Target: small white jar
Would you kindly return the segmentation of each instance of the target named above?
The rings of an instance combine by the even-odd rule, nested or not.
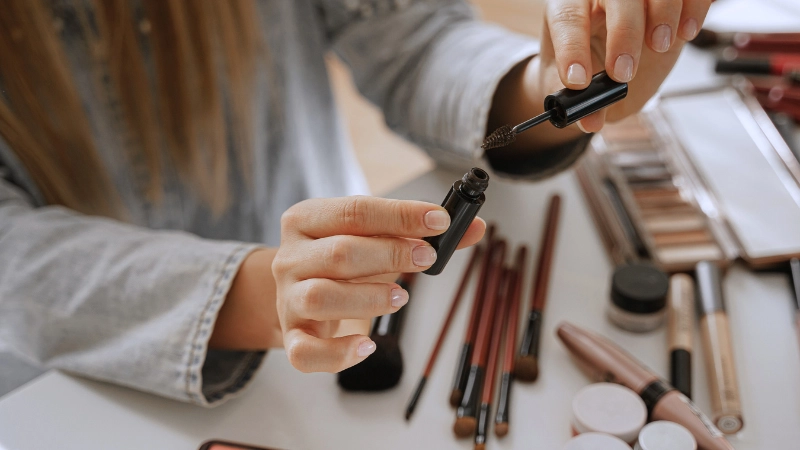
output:
[[[628,444],[616,437],[600,433],[586,433],[575,437],[566,443],[562,450],[631,450],[631,448]]]
[[[657,421],[649,424],[644,427],[639,435],[638,440],[634,448],[636,450],[697,450],[697,444],[695,439],[691,433],[684,427],[676,423],[665,421]]]
[[[631,390],[623,386],[609,383],[596,383],[581,389],[575,396],[572,403],[572,430],[575,435],[592,432],[597,432],[614,436],[631,445],[636,442],[637,436],[646,423],[647,417],[647,408],[641,397]]]

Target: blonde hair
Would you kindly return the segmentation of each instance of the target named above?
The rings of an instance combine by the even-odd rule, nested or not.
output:
[[[128,135],[125,146],[128,156],[144,159],[148,177],[146,192],[149,200],[157,202],[161,196],[164,162],[174,165],[184,182],[189,183],[216,214],[223,212],[228,203],[229,137],[239,151],[235,156],[242,168],[247,168],[251,150],[251,96],[259,54],[263,54],[253,0],[143,0],[143,18],[137,17],[128,0],[94,0],[95,27],[91,27],[87,11],[75,8],[92,55],[95,84],[101,99],[106,96],[102,73],[106,73],[123,114]],[[0,22],[0,80],[5,92],[5,101],[0,95],[0,133],[28,171],[48,203],[62,205],[85,213],[119,217],[125,213],[93,140],[92,128],[75,85],[50,8],[41,0],[4,0]],[[151,46],[154,76],[150,77],[141,46]]]

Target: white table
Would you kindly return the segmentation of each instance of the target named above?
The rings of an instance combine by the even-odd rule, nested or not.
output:
[[[248,390],[240,397],[211,411],[122,388],[51,372],[0,399],[0,450],[37,449],[196,449],[205,439],[220,438],[288,449],[377,448],[386,449],[433,448],[472,449],[471,440],[456,441],[451,432],[455,412],[446,403],[455,361],[468,313],[467,301],[459,311],[411,424],[403,421],[402,413],[440,325],[467,255],[463,252],[455,255],[442,276],[420,278],[410,302],[402,343],[407,371],[398,388],[382,394],[345,394],[337,388],[333,374],[302,374],[291,368],[282,352],[272,352]],[[510,434],[503,441],[490,436],[489,449],[530,448],[556,450],[569,438],[570,402],[574,393],[588,383],[553,334],[558,323],[564,319],[594,329],[622,345],[659,373],[666,374],[668,366],[664,329],[645,335],[630,334],[613,327],[604,318],[611,268],[571,171],[539,184],[517,184],[493,180],[481,216],[499,224],[499,232],[514,244],[525,242],[536,255],[546,201],[551,193],[561,192],[564,202],[543,334],[540,380],[534,385],[514,384]],[[800,355],[792,324],[793,309],[785,276],[753,273],[735,266],[724,281],[743,400],[745,430],[732,441],[738,450],[791,449],[800,447]],[[787,10],[739,0],[724,0],[708,19],[719,28],[781,29],[800,26],[800,12],[792,17]],[[708,56],[690,48],[667,83],[670,87],[681,88],[713,83]],[[439,201],[458,174],[434,171],[395,192],[395,197]],[[695,400],[704,411],[710,410],[701,350],[694,352]]]

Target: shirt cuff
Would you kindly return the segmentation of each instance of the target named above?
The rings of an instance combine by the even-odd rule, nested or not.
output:
[[[501,160],[494,160],[487,155],[486,159],[495,174],[501,177],[515,179],[532,181],[544,179],[554,175],[566,169],[574,163],[582,156],[594,134],[587,134],[564,144],[542,150],[529,150],[522,155],[518,158],[505,158]]]
[[[483,151],[480,147],[487,132],[486,128],[493,97],[499,83],[506,74],[519,63],[537,54],[540,48],[538,41],[496,26],[473,20],[465,20],[450,26],[435,43],[426,59],[417,92],[411,106],[411,138],[429,151],[432,157],[445,165],[462,167],[482,158]],[[464,57],[453,58],[453,53]]]
[[[202,309],[197,316],[186,350],[188,356],[185,371],[186,394],[190,402],[203,406],[216,406],[233,397],[247,385],[264,359],[265,351],[224,351],[208,349],[208,344],[218,314],[230,289],[235,276],[244,260],[258,246],[254,244],[243,244],[234,249],[216,274],[215,279],[208,296],[202,305]]]

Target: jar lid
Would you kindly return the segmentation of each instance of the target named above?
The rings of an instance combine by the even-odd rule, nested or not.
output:
[[[669,286],[669,279],[666,273],[652,265],[643,263],[634,263],[621,266],[615,269],[612,279],[611,298],[613,304],[629,312],[643,314],[657,312],[665,308],[666,304],[666,298]]]
[[[620,385],[609,383],[597,383],[585,387],[576,394],[572,403],[573,421],[572,425],[577,433],[598,432],[614,436],[626,442],[633,443],[647,420],[647,408],[641,397],[630,389]]]
[[[638,439],[637,448],[643,450],[697,450],[697,445],[696,440],[690,432],[684,427],[676,423],[665,421],[655,421],[645,426],[642,430]]]
[[[562,450],[630,450],[631,448],[628,444],[616,437],[600,433],[585,433],[573,438],[566,443]]]

